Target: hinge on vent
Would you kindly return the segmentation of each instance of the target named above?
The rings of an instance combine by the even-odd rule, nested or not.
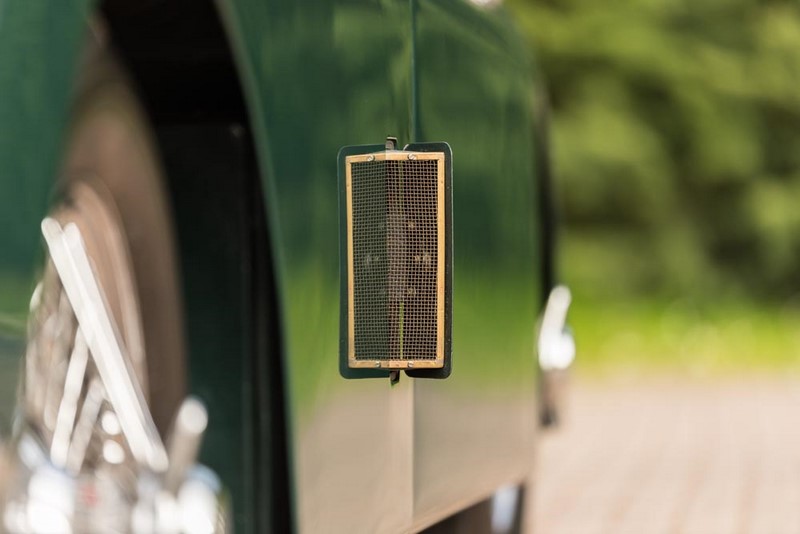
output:
[[[452,153],[447,143],[416,143],[397,151],[397,138],[388,137],[383,145],[350,146],[339,151],[341,292],[340,349],[340,372],[346,378],[387,376],[392,371],[404,370],[410,376],[444,378],[450,374],[451,339],[452,282]]]

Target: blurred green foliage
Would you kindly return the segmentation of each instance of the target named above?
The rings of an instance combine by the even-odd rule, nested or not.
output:
[[[578,373],[591,377],[669,373],[693,378],[776,372],[785,375],[800,376],[800,360],[797,355],[800,344],[800,311],[797,307],[755,303],[737,299],[698,303],[694,298],[657,299],[641,299],[593,301],[584,299],[576,301],[570,314],[570,323],[574,330],[579,350]]]
[[[734,295],[782,302],[796,298],[800,289],[800,16],[800,7],[794,2],[743,0],[623,0],[600,2],[585,0],[508,0],[508,4],[528,39],[547,84],[552,109],[551,126],[554,163],[566,233],[562,249],[562,272],[581,294],[600,297],[608,294],[716,297]]]

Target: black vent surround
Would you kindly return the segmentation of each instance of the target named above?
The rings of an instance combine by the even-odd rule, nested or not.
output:
[[[443,378],[450,372],[450,334],[452,261],[450,232],[451,158],[449,146],[442,143],[408,145],[404,150],[383,150],[381,145],[343,148],[339,156],[342,286],[342,304],[340,369],[345,377],[385,376],[389,371],[401,369],[414,376]]]

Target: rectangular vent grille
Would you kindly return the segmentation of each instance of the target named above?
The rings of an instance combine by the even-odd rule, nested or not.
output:
[[[444,154],[439,152],[389,152],[346,157],[348,297],[348,366],[353,367],[398,368],[442,368],[444,361],[444,313],[445,221]]]

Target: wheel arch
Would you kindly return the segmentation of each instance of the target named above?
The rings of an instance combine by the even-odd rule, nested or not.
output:
[[[227,464],[221,471],[240,472],[231,479],[236,531],[286,531],[291,525],[287,452],[287,412],[284,390],[280,311],[268,208],[265,204],[265,176],[255,144],[250,112],[231,41],[217,4],[212,0],[104,0],[99,5],[107,37],[130,74],[154,128],[172,198],[182,262],[181,272],[186,305],[190,390],[218,406],[210,406],[211,422],[208,450],[204,450],[205,462]],[[243,458],[228,458],[238,452],[222,449],[237,438],[251,442],[239,450]],[[226,424],[213,429],[215,412]],[[238,383],[238,397],[225,389]],[[229,369],[215,373],[221,366]]]

